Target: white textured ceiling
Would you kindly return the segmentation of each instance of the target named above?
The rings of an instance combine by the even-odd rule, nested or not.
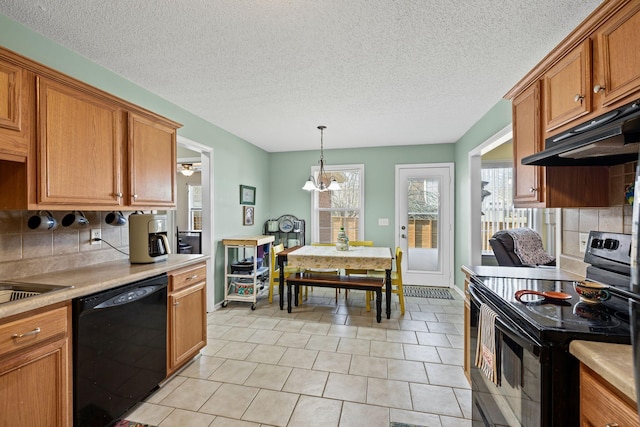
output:
[[[0,12],[45,36],[257,146],[271,152],[319,149],[319,124],[326,125],[325,148],[401,145],[455,142],[499,100],[502,96],[601,2],[594,0],[174,0],[0,0]]]

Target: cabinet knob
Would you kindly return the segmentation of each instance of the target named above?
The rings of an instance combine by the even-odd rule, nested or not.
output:
[[[114,195],[116,195],[116,197],[121,198],[123,194],[120,192],[118,192]]]
[[[175,307],[179,306],[179,302],[176,301],[173,305],[173,306],[177,306]]]
[[[579,94],[577,94],[574,96],[574,100],[577,104],[577,102],[582,102],[582,101],[584,98],[584,96]]]
[[[138,197],[138,196],[139,195],[135,194],[132,196],[135,201]]]
[[[619,427],[619,424],[614,422],[615,423],[610,423],[606,424],[606,427]]]
[[[531,192],[529,193],[533,193],[538,191],[538,189],[534,187],[530,187],[529,191]]]
[[[597,93],[601,91],[605,91],[606,88],[605,87],[598,84],[594,86],[593,91],[595,93]]]

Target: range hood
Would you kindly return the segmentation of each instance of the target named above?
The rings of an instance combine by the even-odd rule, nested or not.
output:
[[[640,147],[640,99],[633,102],[547,139],[545,143],[545,150],[522,159],[521,164],[526,165],[553,166],[615,165],[637,160]]]

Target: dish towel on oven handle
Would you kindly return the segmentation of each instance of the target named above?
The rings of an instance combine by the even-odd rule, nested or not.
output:
[[[496,335],[495,322],[497,315],[490,307],[485,304],[481,304],[479,317],[476,356],[475,364],[487,377],[491,381],[499,386],[499,378],[498,373],[499,369],[498,360],[498,349],[496,346]]]

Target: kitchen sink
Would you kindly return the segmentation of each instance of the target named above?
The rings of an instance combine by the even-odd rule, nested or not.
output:
[[[73,286],[30,283],[12,282],[4,282],[0,281],[0,304],[15,301],[26,298],[52,292],[72,288]]]

